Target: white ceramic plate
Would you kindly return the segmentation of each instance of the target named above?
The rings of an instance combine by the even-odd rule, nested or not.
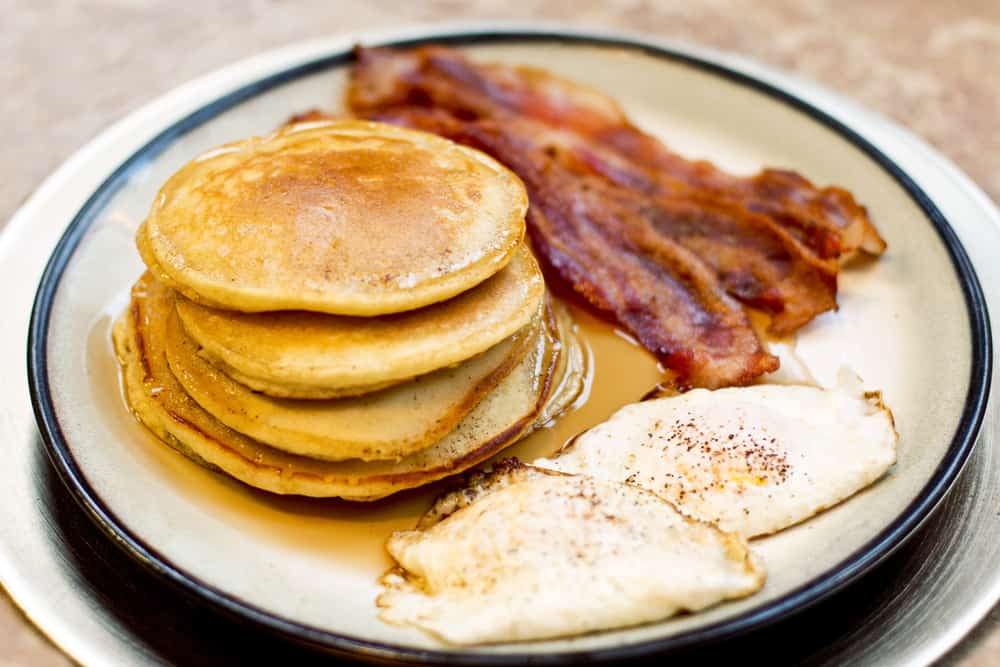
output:
[[[576,34],[508,33],[427,35],[416,42],[453,42],[480,58],[542,66],[610,92],[641,125],[659,134],[677,151],[743,173],[768,165],[794,168],[817,182],[844,185],[868,206],[891,249],[881,260],[852,267],[841,275],[840,312],[823,316],[799,335],[798,353],[821,382],[829,382],[846,361],[873,387],[881,388],[894,411],[901,436],[898,463],[887,478],[849,502],[801,526],[755,544],[769,568],[768,584],[757,596],[665,622],[572,639],[455,651],[413,631],[386,626],[375,618],[376,579],[386,564],[378,546],[390,528],[409,526],[421,507],[419,496],[374,509],[339,503],[270,498],[200,469],[154,442],[124,409],[109,341],[110,321],[123,309],[129,285],[142,270],[131,239],[160,182],[204,148],[272,128],[296,110],[337,105],[350,53],[343,51],[266,65],[258,79],[192,91],[188,111],[157,122],[154,138],[107,171],[108,177],[70,222],[43,275],[31,321],[29,376],[36,413],[50,456],[76,498],[116,542],[146,565],[210,603],[293,639],[366,657],[445,662],[500,662],[541,655],[556,661],[587,655],[609,659],[715,641],[777,620],[807,606],[861,575],[903,542],[944,496],[971,450],[985,407],[992,357],[985,304],[972,267],[945,218],[912,179],[858,133],[824,111],[739,71],[644,43]],[[615,383],[614,370],[597,368],[597,383]]]

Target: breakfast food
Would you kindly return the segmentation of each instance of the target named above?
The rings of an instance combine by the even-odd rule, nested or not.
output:
[[[750,595],[762,586],[765,575],[742,539],[682,514],[660,497],[634,486],[548,471],[512,462],[495,465],[491,473],[473,475],[468,485],[439,499],[414,530],[394,533],[386,548],[400,566],[382,578],[387,589],[377,598],[381,618],[391,623],[416,626],[456,645],[548,638],[632,625],[665,618],[684,610],[695,611],[725,600]]]
[[[173,175],[161,189],[140,232],[139,244],[149,269],[164,283],[197,302],[245,312],[298,309],[344,315],[367,316],[411,310],[460,294],[495,274],[508,263],[523,237],[526,194],[517,177],[483,154],[428,134],[362,120],[296,124],[262,137],[228,144],[201,155]]]
[[[215,368],[198,354],[198,347],[185,333],[170,303],[160,303],[162,311],[151,314],[166,321],[166,356],[171,371],[189,395],[211,415],[234,430],[289,453],[334,461],[358,458],[365,460],[396,459],[428,447],[452,430],[527,354],[540,323],[526,327],[479,355],[455,366],[445,367],[414,380],[356,397],[326,400],[300,400],[275,398],[253,391]]]
[[[706,162],[688,162],[630,123],[614,101],[596,91],[536,69],[474,63],[455,51],[437,46],[411,50],[359,49],[347,101],[356,114],[440,134],[493,155],[523,178],[529,193],[528,231],[535,249],[554,275],[593,308],[625,328],[676,375],[677,385],[713,388],[749,382],[777,368],[778,360],[764,349],[740,304],[769,313],[771,332],[787,336],[821,313],[836,307],[837,258],[860,250],[879,255],[886,247],[861,205],[846,191],[835,187],[819,188],[792,171],[766,169],[751,178],[730,176]]]
[[[366,393],[468,360],[496,345],[530,323],[541,305],[545,289],[541,273],[529,250],[521,244],[506,267],[473,289],[446,301],[417,310],[384,317],[363,318],[334,316],[303,311],[244,313],[207,307],[179,296],[176,309],[186,331],[201,348],[204,357],[239,383],[268,395],[301,398],[333,398]]]
[[[669,150],[662,142],[632,124],[615,101],[595,88],[561,78],[541,68],[473,62],[456,50],[434,45],[410,50],[358,47],[347,103],[357,114],[416,104],[441,110],[465,118],[527,118],[590,141],[593,147],[609,149],[624,160],[613,165],[631,170],[616,176],[610,165],[599,171],[624,182],[644,172],[643,188],[680,192],[688,188],[729,201],[744,201],[751,210],[763,210],[822,258],[836,257],[859,250],[880,255],[887,247],[863,209],[846,190],[834,187],[818,188],[790,170],[766,168],[751,178],[729,175],[706,161],[691,161]]]
[[[381,579],[380,618],[460,645],[550,638],[640,624],[749,595],[763,587],[765,573],[746,543],[807,519],[875,482],[894,464],[897,433],[881,396],[849,383],[834,389],[749,384],[779,367],[763,336],[787,336],[837,305],[838,260],[859,251],[878,256],[886,247],[864,209],[845,189],[816,186],[794,172],[772,169],[742,178],[676,155],[632,124],[608,96],[536,69],[475,64],[453,50],[429,46],[407,52],[359,48],[346,102],[361,119],[337,119],[318,111],[300,114],[276,132],[211,149],[179,170],[162,188],[135,239],[147,271],[133,286],[129,308],[114,326],[113,339],[130,408],[158,439],[202,465],[269,493],[373,501],[487,464],[433,502],[414,529],[393,533],[385,548],[398,564]],[[580,337],[569,307],[548,293],[536,255],[561,290],[622,328],[602,331],[652,351],[648,371],[664,373],[663,398],[626,406],[549,457],[526,466],[515,459],[486,463],[521,438],[548,427],[587,398],[594,353]]]
[[[567,408],[583,385],[579,348],[564,306],[549,301],[538,265],[523,242],[524,190],[515,176],[484,155],[434,136],[365,121],[322,121],[284,128],[269,137],[230,144],[198,157],[168,180],[135,240],[149,271],[133,287],[129,309],[115,326],[114,343],[123,371],[124,390],[133,411],[158,437],[194,460],[257,488],[277,493],[370,501],[459,472],[490,457]],[[278,304],[315,308],[311,311],[240,312]],[[314,273],[323,262],[336,264],[321,281]],[[419,307],[405,312],[360,317],[355,314]],[[387,270],[376,286],[363,272]]]
[[[359,459],[334,462],[291,454],[268,446],[227,427],[209,414],[187,393],[168,366],[166,347],[168,322],[160,314],[172,297],[172,291],[147,273],[134,287],[129,309],[115,325],[114,344],[123,369],[125,393],[134,413],[156,436],[196,462],[221,471],[249,485],[274,493],[370,501],[454,474],[486,460],[533,429],[547,399],[560,344],[555,318],[547,317],[532,335],[532,345],[522,360],[453,430],[429,447],[396,460],[363,461]]]
[[[765,536],[800,522],[848,498],[882,477],[895,461],[897,436],[892,416],[878,392],[864,392],[859,380],[845,375],[836,389],[772,385],[715,390],[693,390],[677,396],[647,401],[623,407],[608,420],[581,434],[554,458],[533,462],[540,467],[639,485],[667,499],[685,513],[747,537]]]

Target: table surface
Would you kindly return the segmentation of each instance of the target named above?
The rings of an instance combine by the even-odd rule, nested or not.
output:
[[[0,87],[0,116],[8,121],[0,125],[0,229],[36,186],[77,148],[122,116],[189,79],[241,58],[299,40],[440,19],[533,19],[639,31],[658,37],[693,42],[742,54],[818,81],[897,121],[935,146],[974,179],[995,202],[1000,200],[1000,47],[1000,2],[993,0],[953,0],[947,4],[915,0],[719,0],[662,7],[639,0],[546,0],[525,2],[432,0],[403,3],[374,0],[359,2],[204,1],[184,6],[152,0],[92,0],[88,2],[0,0],[3,19],[0,31]],[[64,665],[69,662],[22,618],[9,600],[0,598],[0,665]],[[1000,665],[1000,606],[942,662],[963,667]]]

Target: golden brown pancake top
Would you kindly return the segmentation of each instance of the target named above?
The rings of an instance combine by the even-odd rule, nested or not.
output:
[[[297,309],[352,315],[371,315],[412,309],[453,296],[481,282],[504,266],[522,238],[527,201],[523,186],[513,173],[481,153],[428,134],[361,120],[295,124],[267,136],[228,144],[201,155],[171,177],[156,198],[145,227],[149,251],[161,271],[190,298],[242,311]]]

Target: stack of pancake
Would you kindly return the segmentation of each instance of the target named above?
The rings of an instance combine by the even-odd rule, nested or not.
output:
[[[526,193],[515,175],[484,154],[425,133],[360,120],[293,124],[268,136],[229,144],[205,153],[181,169],[164,184],[136,238],[147,271],[132,289],[130,307],[115,326],[114,339],[129,404],[138,418],[162,440],[196,461],[269,492],[372,500],[461,471],[483,461],[562,411],[582,389],[581,357],[567,313],[548,299],[538,265],[524,242]]]

